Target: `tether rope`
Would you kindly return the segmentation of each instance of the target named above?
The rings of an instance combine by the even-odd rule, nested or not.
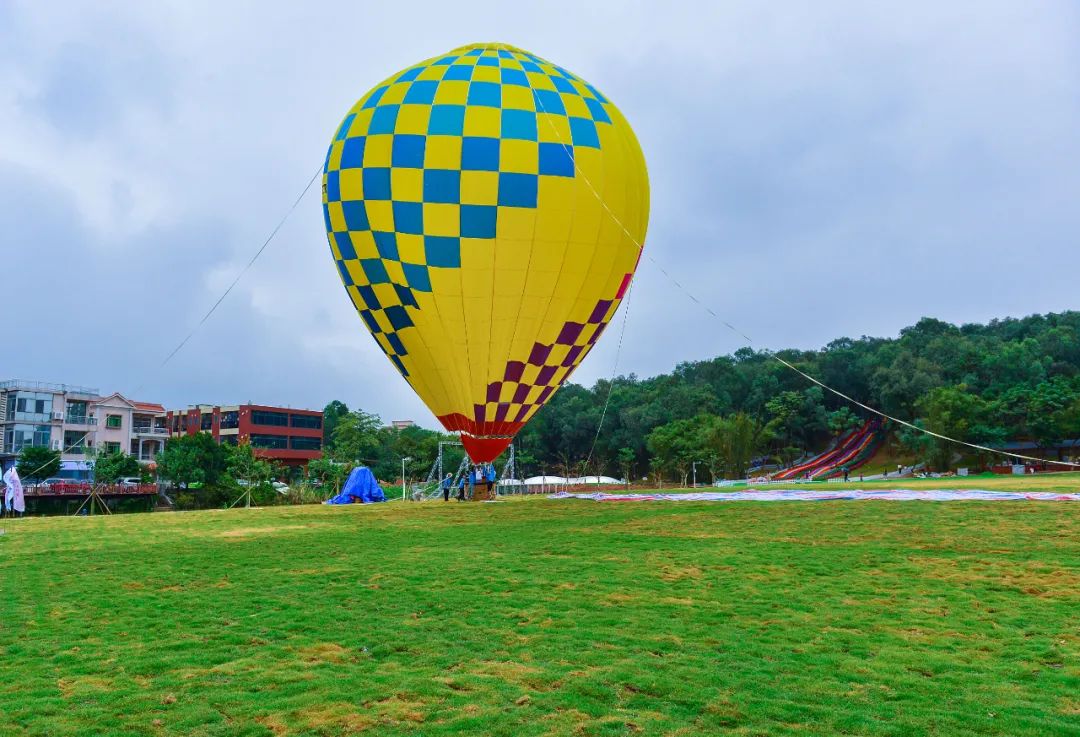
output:
[[[585,475],[588,475],[588,466],[592,458],[606,417],[614,387],[628,319],[630,297],[633,290],[633,279],[631,279],[626,295],[622,301],[623,311],[623,317],[619,335],[612,373],[597,429],[584,467]]]
[[[183,348],[195,334],[208,320],[263,253],[298,206],[323,170],[323,164],[320,164],[308,182],[284,215],[270,233],[262,244],[221,295],[213,304],[201,319],[164,359],[157,368],[157,372],[165,367]],[[133,391],[133,396],[137,395],[148,382],[144,381]]]
[[[871,413],[917,431],[942,440],[980,451],[1012,458],[1071,467],[1080,468],[1080,463],[1053,460],[996,449],[947,436],[898,418],[857,400],[830,386],[793,365],[770,350],[766,348],[760,351],[809,381],[842,399]],[[569,146],[563,138],[560,132],[548,116],[541,100],[536,96],[536,101],[545,119],[559,141],[571,162],[576,173],[582,180],[607,214],[629,239],[644,253],[644,244],[636,238],[618,216],[606,203],[588,177],[581,169]],[[674,278],[650,254],[645,253],[646,258],[683,294],[724,326],[751,344],[756,345],[755,341],[743,331],[721,317]]]
[[[807,380],[842,399],[871,413],[930,436],[979,451],[1019,459],[1064,466],[1080,468],[1080,463],[1053,460],[1001,450],[953,438],[898,418],[857,400],[830,386],[795,366],[765,347],[759,351]],[[191,330],[163,360],[157,370],[164,368],[183,348],[212,315],[237,284],[263,253],[298,206],[324,168],[321,162],[314,174],[263,243],[222,294]],[[536,101],[547,122],[573,165],[576,175],[580,177],[606,213],[639,250],[644,254],[644,246],[610,208],[586,174],[582,171],[569,146],[558,129],[549,118],[541,100],[537,96]],[[649,254],[645,253],[646,258],[682,293],[725,327],[752,345],[757,344],[749,335],[721,317],[681,284]],[[606,415],[614,385],[614,373],[586,465],[591,461]],[[616,372],[623,341],[628,313],[628,303],[623,316],[623,322],[615,360]],[[146,385],[144,381],[134,390],[136,395]],[[632,278],[629,290],[634,287]]]
[[[320,164],[309,181],[283,216],[248,262],[236,276],[231,283],[200,320],[191,330],[164,359],[157,368],[158,372],[165,367],[207,321],[237,284],[263,253],[298,206],[322,171],[324,164]],[[48,461],[29,474],[27,478],[34,478],[38,473],[49,465]],[[81,441],[77,441],[71,445],[61,450],[61,456],[79,445]],[[131,395],[136,397],[148,382],[142,381]]]

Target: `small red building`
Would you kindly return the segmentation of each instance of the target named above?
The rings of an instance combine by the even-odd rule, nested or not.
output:
[[[236,444],[248,442],[258,456],[292,466],[305,466],[308,461],[322,457],[322,428],[323,416],[321,411],[250,404],[225,406],[194,405],[182,410],[170,410],[164,413],[166,429],[171,437],[207,432],[220,443]]]

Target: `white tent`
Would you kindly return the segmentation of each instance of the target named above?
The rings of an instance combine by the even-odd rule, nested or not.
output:
[[[524,484],[528,486],[550,486],[573,485],[620,485],[625,484],[625,481],[606,476],[565,477],[548,475],[531,477],[524,480]]]
[[[583,477],[576,477],[568,479],[569,485],[590,484],[595,484],[606,485],[613,484],[620,485],[625,484],[625,481],[608,476],[587,476]]]

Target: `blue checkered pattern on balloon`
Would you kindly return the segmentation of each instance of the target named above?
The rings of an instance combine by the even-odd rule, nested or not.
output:
[[[397,333],[414,325],[409,311],[419,309],[413,292],[432,291],[430,269],[455,269],[461,267],[461,238],[495,238],[502,208],[537,208],[540,177],[575,177],[575,149],[600,147],[597,125],[611,125],[607,98],[578,77],[527,52],[489,47],[448,54],[412,67],[375,88],[343,121],[327,154],[324,213],[341,276],[359,312],[378,343],[407,379],[409,374],[399,357],[407,354]],[[565,118],[570,142],[552,136],[541,127],[538,113]],[[421,245],[406,256],[399,240],[415,237]],[[489,184],[481,197],[462,183],[481,180]],[[376,293],[376,285],[392,285],[392,290],[383,289],[381,299]],[[333,208],[340,208],[340,218],[332,218]],[[349,264],[358,264],[361,272],[350,271]],[[425,216],[438,212],[439,222]]]

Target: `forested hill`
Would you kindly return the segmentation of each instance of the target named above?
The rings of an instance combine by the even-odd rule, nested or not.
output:
[[[958,326],[926,317],[894,338],[839,338],[818,351],[782,351],[779,355],[838,390],[900,418],[920,422],[941,433],[986,445],[1025,437],[1048,447],[1063,439],[1080,437],[1080,311]],[[672,373],[644,379],[631,375],[615,379],[607,414],[589,470],[640,474],[651,468],[684,473],[687,457],[709,452],[732,475],[738,475],[748,452],[794,458],[804,449],[815,450],[858,420],[842,400],[818,388],[764,354],[743,348],[732,355],[678,365]],[[568,384],[556,393],[519,436],[519,456],[530,469],[580,467],[590,450],[610,384],[604,379],[591,388]],[[925,460],[947,466],[951,451],[922,438],[905,438]],[[746,445],[734,460],[715,457],[734,444]]]
[[[632,375],[586,387],[566,384],[522,431],[515,443],[519,473],[602,473],[636,478],[651,472],[684,482],[692,461],[700,461],[705,474],[741,479],[754,457],[766,456],[781,464],[824,448],[831,438],[861,423],[861,413],[764,354],[744,348],[733,355],[678,365],[672,373],[640,380]],[[1080,311],[960,326],[926,318],[894,338],[837,339],[819,351],[783,351],[779,355],[837,390],[899,418],[915,422],[952,437],[984,445],[1029,438],[1048,448],[1065,439],[1080,438]],[[358,459],[372,466],[381,479],[395,479],[406,456],[410,477],[425,476],[445,435],[414,426],[401,431],[384,427],[379,418],[335,400],[325,410],[326,451],[331,458],[348,464]],[[956,447],[912,431],[895,433],[903,451],[939,469],[950,467]],[[601,433],[596,430],[610,388],[611,399]],[[586,470],[584,466],[596,437],[595,451]]]

